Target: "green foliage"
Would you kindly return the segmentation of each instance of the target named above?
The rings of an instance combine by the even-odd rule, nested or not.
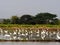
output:
[[[28,14],[21,16],[20,19],[20,23],[23,24],[31,24],[33,19],[34,18],[30,15],[26,15]]]
[[[19,22],[19,18],[16,16],[12,16],[11,19],[11,23],[14,24],[18,24]]]
[[[58,24],[59,22],[60,21],[56,18],[57,16],[57,15],[49,13],[39,13],[37,14],[35,15],[37,16],[32,16],[28,14],[26,14],[20,17],[14,16],[13,16],[9,19],[4,19],[3,23],[6,24],[11,24],[9,23],[14,24]]]
[[[40,13],[36,15],[35,20],[38,22],[36,23],[43,24],[48,24],[53,22],[53,20],[55,20],[57,16],[53,14],[47,13]]]
[[[10,19],[3,19],[3,24],[10,24],[11,23]]]

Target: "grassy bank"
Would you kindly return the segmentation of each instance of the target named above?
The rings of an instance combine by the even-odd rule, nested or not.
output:
[[[21,27],[26,28],[30,27],[31,28],[32,27],[37,28],[41,27],[40,28],[44,27],[42,28],[60,28],[60,25],[55,25],[43,24],[38,25],[40,24],[33,25],[29,25],[21,24],[0,24],[0,27],[9,27],[7,28],[14,27]]]

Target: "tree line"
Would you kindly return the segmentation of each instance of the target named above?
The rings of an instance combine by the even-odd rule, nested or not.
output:
[[[34,16],[27,14],[20,16],[22,17],[14,16],[13,16],[9,19],[5,19],[3,20],[3,24],[58,24],[59,22],[59,18],[58,20],[57,15],[49,13],[39,13]]]

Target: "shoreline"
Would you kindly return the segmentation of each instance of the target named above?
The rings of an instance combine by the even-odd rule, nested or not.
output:
[[[0,40],[0,42],[60,42],[60,40]]]

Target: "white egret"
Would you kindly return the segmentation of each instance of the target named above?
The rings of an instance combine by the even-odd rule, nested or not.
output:
[[[57,38],[60,39],[60,33],[58,31],[57,36]]]

